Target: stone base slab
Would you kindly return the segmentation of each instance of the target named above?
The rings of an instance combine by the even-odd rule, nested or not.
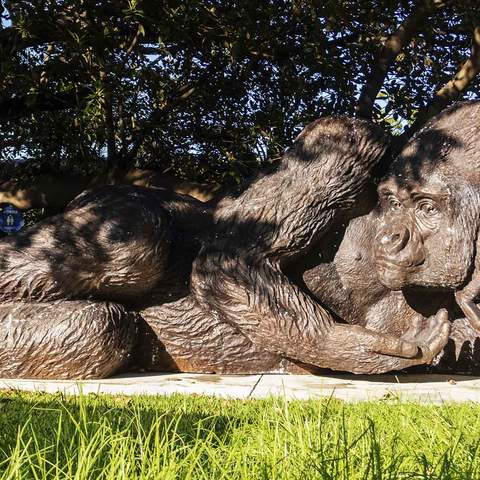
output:
[[[183,394],[208,395],[226,398],[242,399],[251,398],[282,397],[288,399],[317,399],[330,397],[352,402],[374,400],[396,400],[429,403],[458,402],[480,402],[480,377],[455,375],[423,374],[364,376],[342,374],[317,376],[273,374],[255,375],[164,374],[126,374],[102,380],[63,381],[12,379],[0,379],[0,390],[35,391],[53,393],[60,392],[66,394],[83,394],[144,395],[167,395],[176,393]]]

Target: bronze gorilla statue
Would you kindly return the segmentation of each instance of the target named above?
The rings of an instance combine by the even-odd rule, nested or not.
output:
[[[451,309],[445,293],[435,291],[428,316],[412,307],[405,292],[390,290],[409,286],[406,274],[396,281],[391,271],[412,272],[423,264],[433,269],[448,263],[446,269],[413,277],[413,285],[459,289],[468,281],[455,258],[441,260],[430,254],[428,239],[399,217],[393,222],[394,205],[403,212],[403,198],[382,201],[372,214],[353,219],[368,207],[374,171],[384,157],[389,143],[380,129],[364,121],[345,118],[323,118],[307,126],[286,153],[274,173],[255,179],[247,188],[222,198],[213,209],[189,198],[136,187],[108,187],[77,197],[65,212],[1,242],[0,293],[3,301],[0,311],[0,377],[86,378],[107,376],[131,365],[144,369],[239,373],[324,368],[363,373],[378,373],[431,362],[449,340],[450,324],[444,306]],[[461,241],[454,232],[445,237],[444,253],[455,257],[463,247],[465,267],[472,259],[478,230],[457,222],[476,221],[471,202],[445,201],[449,205],[447,229],[460,224],[469,237]],[[472,132],[479,118],[469,116],[471,106],[463,106],[456,128]],[[439,162],[431,155],[431,169],[414,171],[437,179]],[[458,148],[466,158],[475,157],[477,141]],[[474,310],[472,287],[457,297]],[[396,163],[410,190],[404,154]],[[408,244],[417,252],[414,260],[400,253]],[[413,165],[429,153],[419,151],[408,161]],[[408,240],[422,237],[423,261],[418,242]],[[444,127],[432,122],[427,133]],[[445,146],[445,164],[452,159]],[[404,230],[396,233],[394,225],[403,225]],[[437,140],[431,148],[442,149]],[[390,256],[396,250],[400,260]],[[432,222],[424,220],[424,229]]]
[[[448,370],[467,373],[480,371],[480,357],[477,337],[480,337],[480,310],[474,301],[480,293],[480,259],[479,246],[480,206],[480,102],[457,103],[432,120],[407,144],[378,186],[378,202],[371,212],[350,222],[338,248],[330,252],[325,261],[307,270],[303,275],[304,282],[319,301],[329,305],[333,312],[349,323],[358,324],[376,331],[414,337],[427,317],[442,307],[447,308],[453,321],[450,344],[436,370]],[[332,244],[339,239],[325,237],[325,244]]]

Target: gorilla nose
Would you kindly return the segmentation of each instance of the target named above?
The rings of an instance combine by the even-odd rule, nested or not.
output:
[[[390,254],[394,254],[399,252],[405,248],[408,243],[410,239],[410,233],[409,229],[403,226],[397,225],[396,228],[389,228],[384,230],[381,234],[379,240],[383,250]]]

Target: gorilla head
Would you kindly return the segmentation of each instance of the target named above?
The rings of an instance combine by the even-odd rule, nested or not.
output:
[[[388,175],[379,185],[378,229],[373,249],[379,280],[387,287],[394,290],[407,286],[442,287],[457,289],[464,284],[473,270],[480,215],[480,102],[458,103],[431,121],[408,144],[393,164]]]

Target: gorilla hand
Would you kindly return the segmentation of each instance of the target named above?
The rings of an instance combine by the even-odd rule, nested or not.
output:
[[[435,315],[425,321],[422,329],[413,338],[411,331],[399,338],[392,335],[381,334],[366,329],[360,326],[337,324],[329,331],[328,337],[324,339],[324,345],[330,350],[336,350],[335,365],[331,368],[342,370],[344,365],[348,365],[348,370],[354,373],[383,373],[392,370],[399,370],[416,365],[431,363],[435,357],[445,346],[449,338],[450,326],[446,310],[442,309]]]
[[[447,309],[440,309],[437,314],[426,319],[421,330],[412,338],[408,331],[404,336],[400,337],[405,341],[408,341],[416,345],[419,350],[419,354],[420,364],[430,364],[445,346],[448,341],[450,333],[450,323],[448,317]]]

